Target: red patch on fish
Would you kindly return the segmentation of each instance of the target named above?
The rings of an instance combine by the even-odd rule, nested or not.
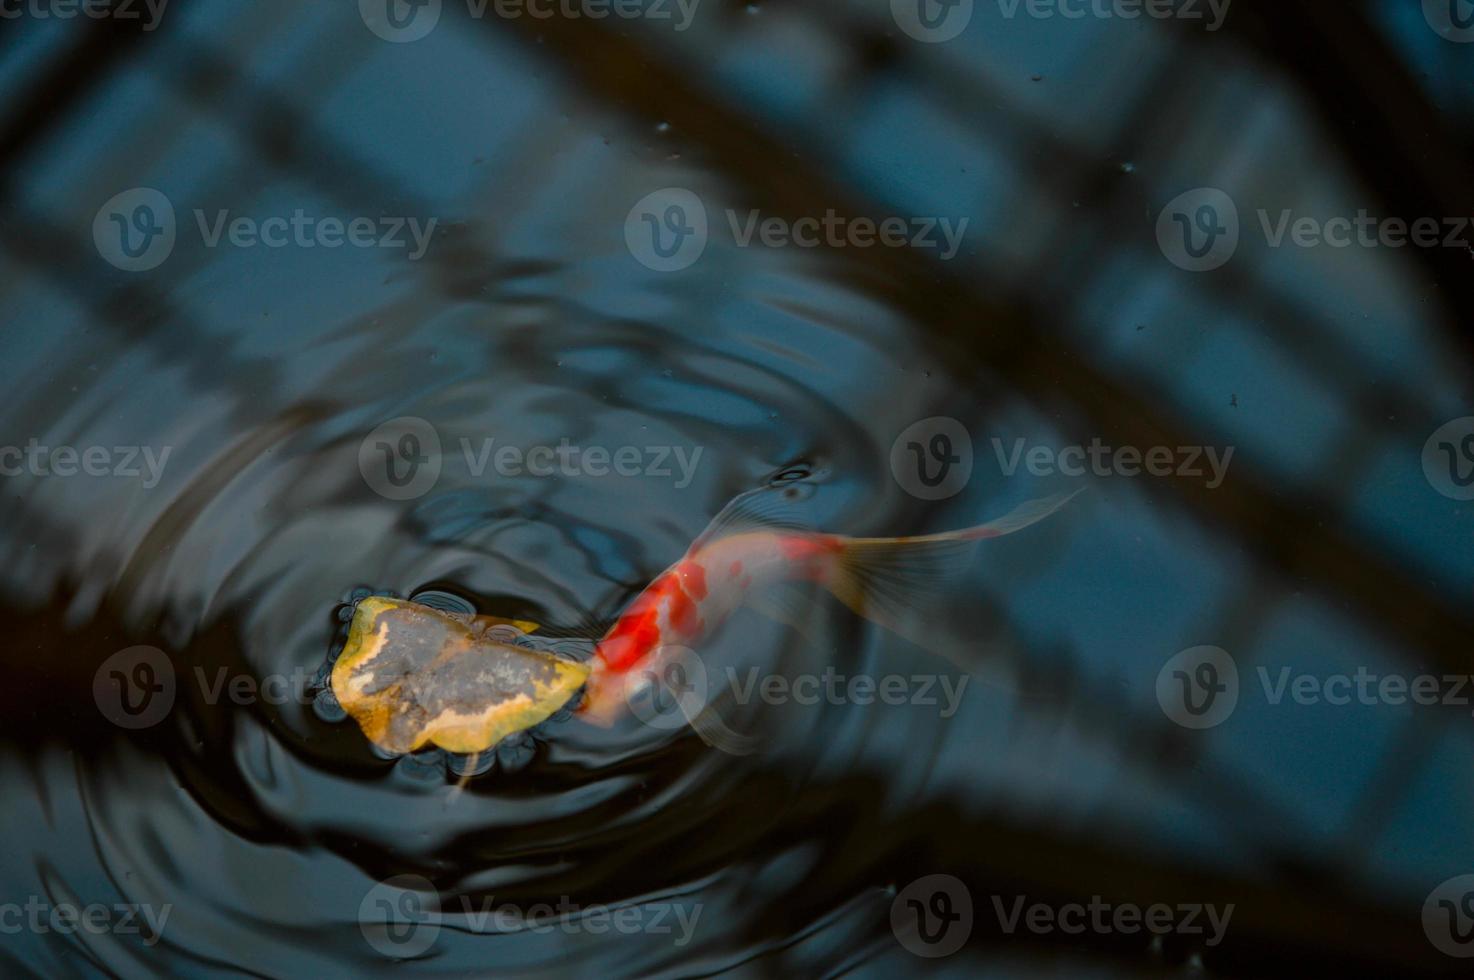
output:
[[[681,584],[688,595],[698,602],[706,598],[708,593],[705,568],[697,562],[688,559],[680,563],[677,569]]]
[[[736,579],[741,575],[743,567],[742,561],[733,561],[729,569],[729,578]]]
[[[618,620],[605,638],[598,644],[597,653],[610,668],[617,670],[629,669],[655,649],[661,639],[658,621],[658,610],[654,603],[644,602],[643,595],[636,600],[633,608]]]
[[[701,620],[695,602],[685,590],[681,578],[677,575],[668,575],[658,591],[667,599],[667,615],[670,625],[675,632],[686,638],[694,638],[701,630]]]
[[[658,577],[632,604],[597,647],[597,654],[612,670],[629,671],[669,638],[661,633],[659,614],[663,606],[670,630],[680,638],[690,640],[700,635],[704,625],[696,602],[707,594],[704,568],[695,562],[685,560],[674,570]]]
[[[794,578],[813,580],[822,580],[829,567],[829,560],[841,552],[844,546],[842,539],[833,535],[808,534],[780,537],[778,544],[783,557],[791,564],[789,575]]]
[[[793,535],[781,537],[777,543],[784,557],[791,561],[801,562],[836,553],[842,548],[842,542],[838,537],[831,535]]]

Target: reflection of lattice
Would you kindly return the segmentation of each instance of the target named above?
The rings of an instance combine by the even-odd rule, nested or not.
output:
[[[331,200],[368,214],[389,199],[415,211],[415,188],[377,170],[311,124],[310,95],[273,90],[241,70],[242,52],[171,44],[167,19],[157,38],[141,39],[102,23],[87,26],[52,56],[29,92],[10,98],[0,131],[0,188],[8,218],[0,239],[12,262],[82,298],[90,314],[128,344],[148,345],[164,363],[183,363],[200,389],[232,388],[240,411],[278,389],[280,371],[268,360],[221,365],[212,331],[169,303],[170,290],[210,262],[205,252],[182,250],[160,276],[119,288],[103,277],[63,220],[37,211],[11,177],[28,150],[58,132],[122,67],[143,65],[215,122],[232,127],[254,154],[217,178],[205,199],[246,186],[262,166],[304,182]],[[992,283],[988,290],[923,256],[852,252],[858,285],[935,329],[938,347],[954,354],[961,374],[985,365],[999,372],[1031,403],[1045,410],[1058,406],[1125,443],[1156,446],[1198,442],[1168,393],[1125,384],[1059,339],[1054,325],[1072,318],[1071,296],[1040,297]],[[579,90],[618,108],[672,121],[734,185],[756,193],[775,214],[796,214],[816,200],[862,212],[860,198],[791,150],[778,122],[753,119],[705,96],[702,80],[651,53],[659,47],[588,22],[487,23],[481,27],[540,41],[527,46],[585,83]],[[1472,622],[1399,566],[1374,552],[1352,526],[1321,528],[1303,517],[1323,487],[1298,490],[1299,502],[1286,503],[1282,486],[1261,478],[1209,495],[1194,491],[1181,496],[1190,513],[1255,549],[1262,568],[1312,582],[1351,601],[1347,611],[1402,639],[1406,653],[1453,670],[1469,671],[1465,643]],[[1327,345],[1337,334],[1311,303],[1240,272],[1194,283],[1214,307],[1256,310],[1275,346],[1334,391],[1356,424],[1326,467],[1347,488],[1373,463],[1369,450],[1389,415],[1430,427],[1439,418],[1417,378],[1385,374],[1364,355]],[[1109,699],[1083,696],[1073,718],[1185,785],[1184,794],[1234,814],[1243,837],[1271,856],[1276,838],[1265,829],[1292,819],[1232,772],[1198,770],[1170,757],[1158,721],[1084,709]],[[811,30],[832,32],[845,50],[865,53],[849,82],[858,93],[882,74],[925,88],[951,117],[974,128],[971,105],[1000,105],[1000,94],[835,9],[808,21]],[[1024,108],[999,106],[1015,138],[1004,150],[1031,165],[1043,154],[1051,160],[1044,175],[1056,200],[1081,201],[1084,213],[1123,215],[1130,207],[1084,149],[1054,138]],[[1196,53],[1184,45],[1136,91],[1122,94],[1119,145],[1147,143],[1182,120]],[[1438,735],[1436,727],[1409,720],[1359,803],[1347,863],[1360,863],[1417,769],[1389,761],[1426,756]],[[492,268],[498,259],[463,241],[458,252],[431,252],[403,307],[432,311],[465,268]],[[1219,602],[1224,616],[1212,632],[1247,648],[1275,611],[1274,599],[1248,581]],[[1335,40],[1360,54],[1376,54],[1379,78],[1405,77],[1355,11],[1341,10]],[[325,77],[344,77],[365,49],[319,40],[312,50]],[[1394,144],[1368,173],[1392,200],[1404,190],[1394,183],[1405,155]],[[34,500],[11,517],[66,538]],[[1343,125],[1335,134],[1354,160],[1368,159],[1361,130]],[[1047,684],[1074,691],[1086,683],[1068,663]],[[528,203],[488,188],[499,214],[515,214]],[[1242,40],[1281,56],[1251,17]],[[20,409],[20,420],[54,415],[49,399]],[[1451,293],[1461,313],[1470,312],[1467,284],[1458,282]],[[1301,72],[1301,83],[1329,85],[1329,75]],[[1042,250],[1048,255],[1066,252],[1070,243],[1055,239]],[[1423,179],[1425,200],[1448,187]],[[1461,147],[1442,147],[1447,158],[1462,160]],[[12,49],[23,43],[11,32],[0,41]],[[831,117],[846,118],[844,105],[832,105]],[[1436,118],[1438,113],[1420,102],[1417,113]],[[172,142],[160,140],[154,152],[167,153]],[[638,63],[647,71],[610,70]],[[176,145],[190,134],[170,133]]]

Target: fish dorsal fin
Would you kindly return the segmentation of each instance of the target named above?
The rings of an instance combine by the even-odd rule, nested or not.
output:
[[[812,487],[791,483],[786,485],[756,488],[740,494],[729,502],[712,520],[689,548],[693,551],[717,539],[748,531],[782,529],[800,531],[812,531],[812,524],[802,516],[801,505],[812,496]]]

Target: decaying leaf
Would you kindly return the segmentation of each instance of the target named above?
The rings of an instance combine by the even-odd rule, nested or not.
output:
[[[455,615],[409,601],[373,596],[358,603],[344,650],[332,669],[331,686],[340,704],[356,720],[367,737],[386,752],[407,753],[431,742],[451,752],[472,754],[487,750],[505,737],[542,722],[569,701],[586,680],[588,667],[543,652],[489,640],[481,632],[487,625],[508,621]]]

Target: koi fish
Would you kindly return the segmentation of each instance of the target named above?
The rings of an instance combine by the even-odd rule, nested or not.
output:
[[[960,530],[910,537],[859,538],[810,531],[774,513],[772,490],[760,490],[741,495],[719,514],[680,559],[655,578],[629,605],[596,646],[579,714],[588,721],[607,726],[620,716],[629,698],[671,652],[693,647],[711,636],[738,608],[747,605],[802,630],[792,599],[781,591],[790,583],[813,583],[829,591],[852,611],[910,640],[904,617],[913,602],[970,559],[973,543],[1017,532],[1048,517],[1075,495],[1063,494],[1028,502],[995,521]]]

